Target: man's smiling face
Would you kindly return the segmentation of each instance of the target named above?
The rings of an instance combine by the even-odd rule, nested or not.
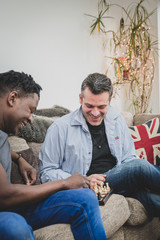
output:
[[[91,125],[96,126],[100,125],[102,121],[107,113],[110,103],[110,96],[108,91],[98,94],[94,94],[90,91],[88,87],[83,91],[83,97],[81,94],[79,95],[80,103],[82,107],[82,112],[87,122],[89,122]]]
[[[13,96],[14,98],[12,106],[10,109],[9,114],[5,122],[5,132],[8,133],[14,133],[14,134],[24,126],[28,124],[28,123],[32,123],[32,114],[36,109],[38,104],[39,98],[37,94],[35,93],[31,94],[26,95],[28,96],[22,97]]]

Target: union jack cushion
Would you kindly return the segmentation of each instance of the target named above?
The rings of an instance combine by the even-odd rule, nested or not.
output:
[[[151,120],[141,125],[140,125],[129,127],[130,132],[133,139],[136,151],[136,154],[141,158],[145,159],[151,163],[156,165],[160,165],[160,128],[159,119],[157,118],[155,118]]]

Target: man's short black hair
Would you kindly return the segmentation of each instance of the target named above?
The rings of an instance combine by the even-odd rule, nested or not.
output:
[[[17,91],[20,97],[33,93],[36,93],[40,99],[40,90],[42,90],[41,86],[34,81],[31,75],[28,75],[23,72],[16,72],[12,70],[4,73],[0,73],[0,96],[12,91]]]
[[[88,75],[86,79],[82,82],[81,89],[81,94],[83,98],[83,91],[88,87],[91,92],[96,95],[99,94],[104,93],[102,92],[108,91],[111,99],[111,97],[113,93],[113,86],[111,81],[106,75],[98,73],[95,73]]]

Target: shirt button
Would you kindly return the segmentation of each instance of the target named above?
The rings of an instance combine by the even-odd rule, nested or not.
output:
[[[88,152],[88,154],[91,154],[91,152]]]

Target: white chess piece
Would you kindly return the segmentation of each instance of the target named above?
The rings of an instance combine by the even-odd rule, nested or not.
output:
[[[110,192],[110,188],[108,182],[106,183],[107,193]]]

